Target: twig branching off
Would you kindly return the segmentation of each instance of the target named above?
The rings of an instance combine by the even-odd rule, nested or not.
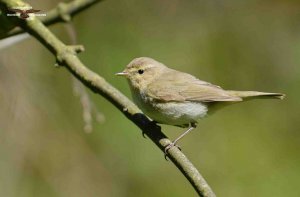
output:
[[[67,46],[62,42],[39,20],[34,17],[30,20],[18,20],[17,22],[23,29],[25,31],[29,33],[37,39],[54,54],[57,60],[58,64],[65,66],[73,75],[94,92],[103,96],[122,112],[123,114],[135,124],[163,151],[165,147],[171,143],[171,142],[162,132],[159,126],[153,123],[125,96],[103,78],[86,67],[79,59],[76,54],[84,50],[82,46]],[[208,197],[215,197],[214,193],[205,180],[194,166],[182,152],[176,147],[172,147],[168,152],[168,156],[170,159],[182,173],[187,178],[198,194],[199,196]],[[3,4],[7,7],[12,7],[24,2],[17,0],[0,0],[0,4]]]
[[[60,22],[69,22],[73,16],[86,9],[99,2],[104,0],[73,0],[73,1],[65,3],[63,2],[59,3],[57,7],[47,12],[45,17],[41,17],[41,22],[48,26],[49,25]],[[0,37],[0,39],[2,39],[16,35],[26,32],[22,29],[17,27],[16,28],[12,30],[7,34],[2,37]]]
[[[88,133],[92,132],[93,128],[92,123],[95,118],[100,124],[104,121],[104,115],[99,112],[96,107],[93,101],[91,100],[86,88],[85,87],[80,81],[73,76],[72,75],[73,89],[73,90],[76,96],[79,97],[82,106],[83,114],[84,127],[84,131]],[[72,45],[78,44],[77,43],[77,33],[75,29],[75,28],[71,22],[69,22],[69,23],[65,25],[66,30],[69,36],[70,41]]]

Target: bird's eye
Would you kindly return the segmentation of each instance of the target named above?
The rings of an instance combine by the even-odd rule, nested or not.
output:
[[[140,69],[138,71],[139,74],[143,74],[144,72],[144,70]]]

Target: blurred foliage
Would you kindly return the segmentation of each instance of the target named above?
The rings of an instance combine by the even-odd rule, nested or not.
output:
[[[144,56],[152,57],[175,69],[191,73],[201,79],[220,85],[226,89],[255,90],[286,93],[288,97],[284,101],[272,100],[256,100],[228,107],[201,121],[198,128],[179,143],[183,150],[205,177],[218,196],[268,197],[283,196],[300,196],[299,182],[300,178],[300,120],[300,90],[300,2],[295,0],[276,0],[260,1],[256,0],[196,1],[139,1],[135,0],[121,1],[112,1],[108,0],[75,17],[74,24],[78,33],[78,42],[86,46],[86,52],[79,56],[87,66],[104,77],[126,95],[131,96],[125,79],[115,78],[114,73],[121,71],[129,61],[135,57]],[[98,110],[105,114],[106,122],[102,124],[94,123],[94,131],[88,134],[83,131],[82,109],[78,98],[74,97],[70,75],[64,68],[54,69],[54,57],[34,39],[29,39],[0,52],[0,196],[11,197],[22,196],[146,196],[195,196],[195,192],[185,179],[171,163],[164,160],[163,155],[149,140],[142,138],[141,132],[116,109],[100,96],[91,94],[92,99],[96,104]],[[33,7],[45,11],[55,6],[58,1],[32,1]],[[62,24],[50,28],[67,43],[71,43]],[[182,129],[163,125],[163,130],[173,139],[179,135]]]

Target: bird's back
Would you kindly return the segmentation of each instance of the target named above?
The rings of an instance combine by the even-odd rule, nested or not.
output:
[[[204,81],[200,80],[193,76],[189,74],[167,68],[167,70],[160,75],[157,79],[153,80],[153,82],[148,85],[147,90],[147,94],[152,97],[161,102],[175,101],[176,102],[188,101],[199,102],[229,101],[239,101],[243,100],[239,97],[231,94],[225,90],[220,87]]]

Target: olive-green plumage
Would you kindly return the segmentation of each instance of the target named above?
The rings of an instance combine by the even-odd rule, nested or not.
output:
[[[204,117],[209,113],[212,113],[224,106],[243,101],[258,98],[270,98],[283,99],[285,95],[280,93],[271,93],[252,91],[241,91],[225,90],[220,87],[198,79],[192,75],[169,68],[163,64],[153,59],[146,57],[141,57],[133,60],[128,64],[123,72],[116,74],[121,76],[125,76],[128,80],[134,101],[145,114],[158,123],[186,127],[190,126],[191,127],[165,148],[165,153],[176,144],[176,142],[188,133],[195,127],[198,120]]]
[[[198,79],[192,75],[169,68],[163,64],[153,59],[146,57],[141,57],[135,59],[129,63],[123,72],[116,74],[125,76],[128,80],[132,93],[134,101],[144,112],[147,115],[154,120],[160,123],[180,126],[184,126],[190,123],[195,123],[199,119],[203,117],[209,112],[220,108],[214,106],[225,106],[234,103],[256,98],[272,98],[283,99],[285,94],[277,93],[271,93],[252,91],[241,91],[225,90],[220,87]]]

